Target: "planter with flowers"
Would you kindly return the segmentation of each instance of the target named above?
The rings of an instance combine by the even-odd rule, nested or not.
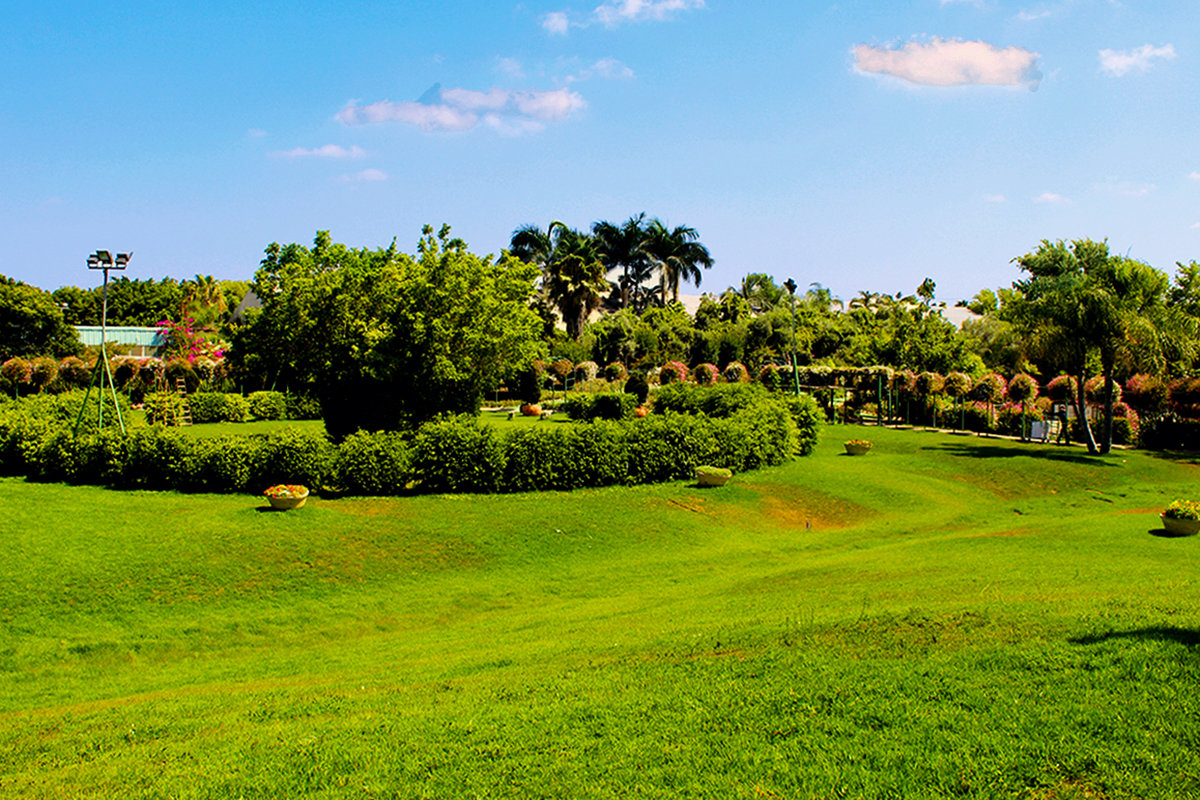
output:
[[[868,440],[849,440],[844,443],[845,452],[849,455],[855,456],[867,454],[873,446],[873,442]]]
[[[302,507],[307,499],[310,491],[304,486],[279,484],[266,489],[264,494],[268,499],[272,508],[278,510],[287,510]]]
[[[1167,532],[1173,535],[1182,536],[1194,535],[1200,531],[1200,501],[1184,500],[1175,500],[1160,515],[1163,525]]]

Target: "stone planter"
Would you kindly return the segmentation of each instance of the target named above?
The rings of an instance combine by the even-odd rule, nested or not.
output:
[[[864,455],[870,452],[872,445],[870,444],[866,444],[847,442],[844,444],[845,452],[849,455],[855,456]]]
[[[1186,519],[1180,519],[1159,515],[1164,528],[1169,534],[1176,536],[1188,536],[1197,534],[1200,530],[1200,520]]]

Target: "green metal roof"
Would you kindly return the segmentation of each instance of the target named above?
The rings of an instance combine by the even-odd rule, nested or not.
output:
[[[148,347],[160,347],[166,345],[166,339],[161,330],[155,327],[137,327],[107,326],[105,333],[105,341],[121,344]],[[80,326],[76,326],[82,343],[86,346],[98,346],[101,342],[101,326]]]

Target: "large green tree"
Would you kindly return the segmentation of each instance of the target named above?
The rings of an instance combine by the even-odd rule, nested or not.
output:
[[[1185,314],[1168,303],[1169,280],[1165,274],[1141,262],[1110,253],[1107,243],[1083,239],[1070,242],[1043,240],[1038,249],[1013,260],[1030,276],[1014,283],[1014,299],[1005,305],[1011,318],[1024,337],[1034,357],[1057,365],[1077,379],[1078,391],[1074,403],[1089,452],[1104,454],[1112,450],[1113,380],[1118,370],[1160,372],[1173,351],[1189,350],[1195,335]],[[1104,412],[1100,442],[1096,440],[1085,413],[1084,388],[1093,359],[1105,377]]]
[[[355,250],[331,243],[327,232],[320,232],[312,248],[271,245],[256,278],[256,291],[262,290],[263,309],[238,337],[235,347],[242,359],[258,345],[266,365],[306,383],[320,396],[329,432],[340,437],[358,428],[393,429],[412,425],[444,412],[476,412],[485,393],[496,387],[509,368],[529,360],[538,348],[540,323],[529,303],[538,269],[517,259],[476,256],[444,226],[436,235],[427,225],[414,258],[396,251],[395,242],[387,249]]]
[[[50,294],[40,289],[0,275],[0,361],[16,356],[29,357],[44,355],[62,357],[82,352],[82,347],[75,329],[65,322],[62,310]]]
[[[592,235],[573,229],[559,221],[552,221],[545,232],[530,224],[517,229],[510,240],[509,253],[521,261],[538,267],[542,274],[540,288],[543,297],[557,308],[569,336],[573,339],[578,339],[590,313],[599,307],[610,285],[604,276],[606,269],[601,259],[599,242]]]

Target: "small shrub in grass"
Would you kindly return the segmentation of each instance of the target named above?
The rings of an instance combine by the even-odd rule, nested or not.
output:
[[[237,394],[214,392],[199,392],[189,398],[192,421],[199,424],[207,423],[228,422],[240,423],[248,421],[251,413],[248,399]]]
[[[402,434],[394,432],[373,433],[359,431],[352,434],[342,441],[337,450],[334,482],[340,490],[353,495],[394,495],[403,492],[409,479],[412,462],[411,447]]]
[[[333,446],[324,435],[310,432],[305,432],[289,427],[261,437],[260,445],[254,455],[255,459],[251,472],[250,489],[255,492],[275,483],[302,484],[313,487],[327,486],[332,475],[335,455]]]
[[[287,403],[283,393],[272,391],[261,391],[252,393],[247,397],[252,418],[271,421],[284,419],[287,415]]]
[[[120,488],[135,488],[161,490],[178,489],[192,482],[190,474],[195,466],[194,456],[197,440],[173,428],[144,428],[132,430],[126,438],[124,444],[124,462],[120,474],[112,476],[114,485]]]
[[[413,443],[413,474],[422,492],[495,492],[500,486],[504,470],[504,448],[493,427],[484,424],[474,417],[465,415],[437,420],[422,425],[418,430]]]
[[[795,454],[802,456],[809,455],[815,448],[818,442],[820,430],[824,420],[824,412],[816,400],[811,395],[803,394],[799,396],[791,396],[787,398],[787,406],[794,423],[796,431],[795,448]]]

